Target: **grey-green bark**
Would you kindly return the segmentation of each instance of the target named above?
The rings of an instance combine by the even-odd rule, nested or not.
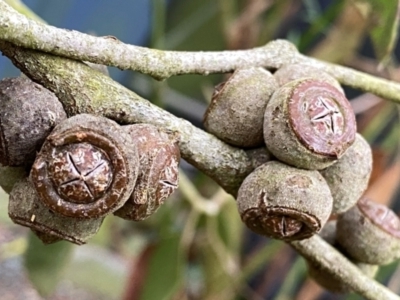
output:
[[[399,296],[385,288],[380,284],[366,275],[339,252],[317,235],[315,235],[309,239],[300,241],[290,242],[291,246],[299,252],[306,259],[319,266],[324,271],[332,275],[336,279],[347,285],[355,292],[361,295],[367,299],[376,300],[384,299],[387,300],[391,300],[400,299]]]
[[[61,29],[31,20],[13,10],[9,5],[0,0],[0,39],[7,41],[19,46],[51,53],[69,58],[117,67],[121,69],[131,69],[161,80],[177,74],[200,74],[207,75],[211,73],[226,73],[242,67],[259,66],[271,69],[275,69],[290,63],[304,63],[325,71],[337,79],[341,84],[372,93],[392,101],[400,103],[400,84],[384,79],[373,76],[345,67],[317,60],[300,54],[292,44],[282,40],[272,41],[264,46],[247,50],[208,52],[163,51],[125,44],[114,37],[109,36],[103,37],[96,37],[75,31]]]

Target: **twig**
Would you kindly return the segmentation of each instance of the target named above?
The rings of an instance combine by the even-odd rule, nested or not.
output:
[[[349,286],[353,291],[363,296],[367,299],[374,300],[382,299],[389,300],[398,300],[400,297],[395,294],[364,274],[346,258],[344,256],[318,236],[315,235],[309,239],[290,243],[293,248],[295,249],[305,258],[320,266],[322,270]]]
[[[370,92],[389,100],[400,103],[400,84],[384,79],[373,76],[345,67],[328,63],[299,54],[294,46],[287,41],[279,40],[271,42],[262,47],[244,50],[213,52],[194,52],[164,51],[125,44],[113,37],[95,37],[75,31],[64,30],[31,20],[15,11],[5,1],[0,0],[0,39],[23,47],[46,52],[83,61],[113,66],[123,69],[131,69],[151,76],[157,79],[165,79],[173,75],[186,74],[200,74],[207,75],[211,73],[227,73],[239,68],[244,68],[254,66],[259,66],[275,70],[285,64],[294,63],[305,63],[325,71],[332,75],[343,84],[366,92]]]
[[[179,189],[184,196],[195,210],[200,213],[203,213],[209,216],[214,216],[218,214],[219,210],[219,206],[218,204],[206,199],[199,193],[197,189],[193,184],[187,177],[184,172],[180,171],[179,174]]]

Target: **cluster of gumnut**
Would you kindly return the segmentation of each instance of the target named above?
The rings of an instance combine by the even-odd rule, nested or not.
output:
[[[98,231],[106,215],[112,214],[128,220],[139,221],[149,217],[178,186],[178,166],[180,158],[178,134],[145,124],[121,125],[107,118],[86,114],[77,115],[68,118],[61,104],[52,92],[24,77],[19,77],[0,80],[0,184],[9,195],[9,216],[15,223],[28,227],[45,243],[53,243],[63,239],[76,244],[83,244]]]
[[[286,241],[292,241],[309,238],[320,231],[323,237],[348,257],[369,276],[374,276],[378,265],[387,264],[400,257],[400,220],[390,209],[363,198],[372,168],[372,156],[370,146],[357,131],[354,113],[339,83],[331,76],[311,66],[300,65],[286,65],[272,73],[262,68],[252,68],[236,70],[227,81],[217,86],[204,118],[204,126],[208,131],[227,143],[244,149],[253,161],[254,171],[246,177],[238,191],[237,204],[241,218],[248,228],[261,235]],[[321,271],[309,261],[309,272],[320,284],[334,292],[348,292],[348,288]],[[321,232],[331,215],[338,218],[330,223]]]

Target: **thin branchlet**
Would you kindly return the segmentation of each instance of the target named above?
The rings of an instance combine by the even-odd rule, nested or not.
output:
[[[400,103],[400,84],[370,75],[345,67],[325,62],[312,58],[300,54],[290,42],[282,40],[272,41],[264,46],[246,50],[205,52],[165,51],[125,44],[114,37],[96,37],[75,31],[61,29],[29,19],[15,11],[5,2],[0,0],[0,39],[25,48],[33,49],[79,60],[84,61],[138,71],[160,80],[168,78],[174,75],[185,74],[200,74],[207,75],[213,73],[223,73],[230,72],[239,68],[256,67],[264,67],[268,69],[276,69],[286,64],[302,63],[326,72],[338,80],[341,84],[372,93],[389,100]]]

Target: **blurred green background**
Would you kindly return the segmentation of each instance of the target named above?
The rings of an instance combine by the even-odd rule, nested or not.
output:
[[[7,215],[7,196],[3,191],[0,195],[0,283],[1,299],[135,299],[145,300],[174,299],[307,299],[362,299],[355,295],[335,295],[325,291],[308,278],[305,262],[287,244],[258,236],[245,229],[240,220],[233,198],[226,194],[210,179],[182,160],[181,169],[180,188],[155,215],[140,223],[127,222],[115,217],[108,217],[96,237],[84,246],[76,246],[61,242],[45,247],[23,227],[12,224]],[[293,42],[302,53],[400,82],[398,62],[400,51],[397,41],[398,21],[398,1],[388,0],[331,1],[325,0],[184,0],[86,1],[6,0],[15,8],[33,18],[40,18],[52,25],[98,35],[112,35],[127,43],[169,50],[203,50],[244,49],[262,45],[275,38],[284,38]],[[389,205],[398,213],[400,209],[398,183],[400,179],[398,105],[346,88],[346,93],[357,115],[358,129],[373,146],[374,169],[367,194],[375,201]],[[161,83],[141,74],[109,68],[112,77],[134,91],[160,106],[200,127],[205,109],[215,86],[225,78],[223,74],[206,76],[190,75],[174,77]],[[376,279],[400,294],[400,267],[395,263],[381,268]],[[20,72],[4,57],[0,57],[0,78],[18,76]]]

